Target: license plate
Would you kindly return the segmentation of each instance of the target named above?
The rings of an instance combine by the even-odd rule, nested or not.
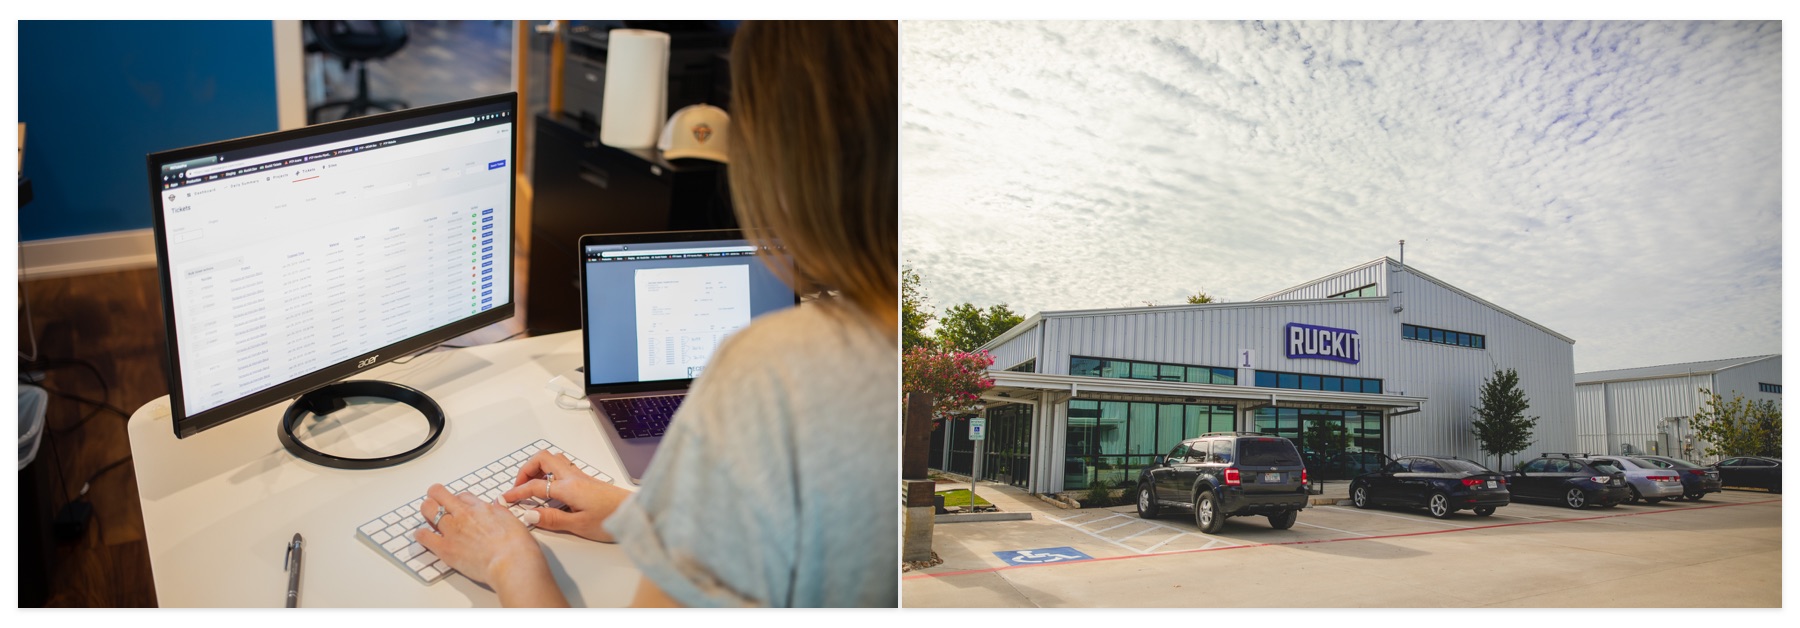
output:
[[[1262,483],[1280,483],[1282,480],[1282,474],[1278,472],[1273,473],[1263,473]]]
[[[1491,480],[1486,482],[1486,488],[1491,489],[1497,488],[1498,485],[1496,481]]]

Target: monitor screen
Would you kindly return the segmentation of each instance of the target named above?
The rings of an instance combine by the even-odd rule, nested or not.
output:
[[[795,292],[765,265],[772,260],[786,260],[777,253],[760,254],[746,238],[583,245],[584,287],[589,386],[689,380],[699,376],[718,344],[759,315],[795,305]]]
[[[171,408],[178,436],[186,436],[340,379],[368,366],[424,348],[513,315],[512,261],[516,96],[505,94],[153,154],[149,159],[170,356]]]

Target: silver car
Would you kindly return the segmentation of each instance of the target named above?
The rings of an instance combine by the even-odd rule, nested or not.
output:
[[[1651,504],[1655,504],[1669,498],[1681,498],[1684,493],[1683,485],[1678,471],[1658,467],[1631,457],[1603,455],[1584,458],[1589,461],[1608,464],[1620,469],[1624,472],[1630,492],[1629,502],[1634,503],[1641,501]]]

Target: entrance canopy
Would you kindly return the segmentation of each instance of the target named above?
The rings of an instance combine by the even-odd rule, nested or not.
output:
[[[1388,410],[1387,416],[1410,414],[1419,410],[1426,397],[1378,393],[1359,393],[1285,389],[1219,384],[1210,384],[1001,371],[990,371],[986,374],[996,383],[982,398],[989,403],[1016,403],[1047,396],[1053,399],[1082,398],[1133,401],[1154,401],[1228,405],[1235,405],[1241,410],[1252,410],[1267,407]]]

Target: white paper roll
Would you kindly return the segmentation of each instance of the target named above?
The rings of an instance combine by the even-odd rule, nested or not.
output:
[[[638,29],[613,29],[609,33],[599,141],[604,144],[621,148],[640,149],[655,147],[665,115],[670,37],[667,33]]]

